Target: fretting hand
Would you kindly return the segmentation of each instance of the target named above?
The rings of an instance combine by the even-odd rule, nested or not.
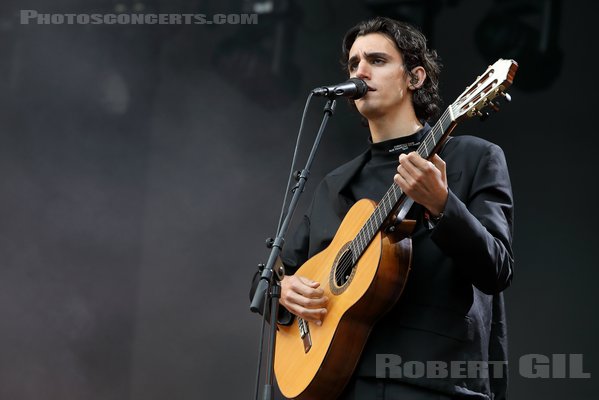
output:
[[[448,196],[448,192],[445,163],[436,153],[430,161],[424,159],[416,152],[412,152],[408,154],[401,154],[399,157],[400,164],[397,169],[398,173],[394,177],[395,183],[400,186],[404,193],[418,203],[424,206],[433,216],[437,216],[444,210]]]

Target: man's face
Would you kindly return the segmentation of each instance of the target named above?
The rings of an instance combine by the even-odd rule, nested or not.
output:
[[[367,95],[355,101],[356,107],[361,114],[368,119],[380,118],[390,113],[398,113],[401,107],[411,106],[411,98],[408,90],[409,76],[404,69],[403,58],[391,39],[385,35],[377,33],[373,33],[357,37],[352,46],[349,53],[348,70],[350,77],[356,77],[364,80],[370,89]]]

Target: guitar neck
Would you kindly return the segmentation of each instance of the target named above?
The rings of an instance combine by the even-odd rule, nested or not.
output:
[[[389,222],[406,199],[406,195],[397,184],[393,183],[383,197],[370,217],[363,226],[350,245],[356,260],[358,259],[377,233],[383,227]],[[416,151],[424,158],[428,159],[434,155],[440,148],[446,138],[457,125],[452,115],[452,104],[445,111],[441,117],[424,138]]]

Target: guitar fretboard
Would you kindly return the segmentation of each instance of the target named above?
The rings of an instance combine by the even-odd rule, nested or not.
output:
[[[359,232],[349,245],[354,257],[354,262],[357,261],[379,230],[382,228],[383,224],[398,207],[405,200],[406,196],[398,185],[393,183],[381,200],[370,217],[363,226]],[[426,136],[421,143],[416,151],[426,160],[438,150],[438,145],[451,131],[456,124],[452,117],[451,106],[445,110],[441,117]]]

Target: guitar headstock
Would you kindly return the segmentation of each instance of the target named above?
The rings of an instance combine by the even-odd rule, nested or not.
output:
[[[450,107],[453,120],[457,122],[462,119],[478,116],[484,117],[483,110],[488,107],[498,111],[498,105],[491,100],[498,96],[505,96],[509,102],[510,97],[507,93],[507,90],[511,84],[518,68],[518,64],[513,60],[498,59],[493,65],[489,66],[483,74],[477,78],[475,82],[469,86],[465,90]]]

